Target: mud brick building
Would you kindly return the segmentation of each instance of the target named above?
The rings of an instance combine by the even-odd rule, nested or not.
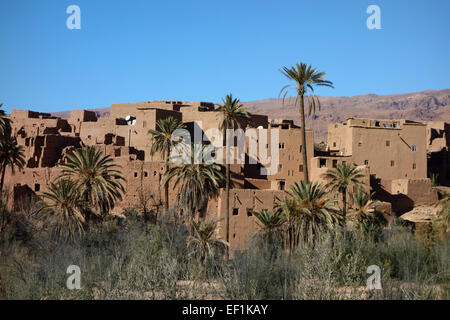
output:
[[[247,239],[257,230],[253,210],[274,209],[278,201],[285,197],[290,185],[303,179],[305,167],[302,158],[302,151],[307,150],[311,180],[323,181],[322,175],[326,170],[344,162],[356,164],[366,173],[365,183],[368,189],[372,187],[380,199],[389,202],[393,210],[400,212],[418,204],[430,204],[436,200],[436,195],[427,176],[427,151],[431,172],[438,172],[441,177],[448,177],[449,123],[424,123],[405,120],[349,119],[345,123],[329,125],[327,152],[314,152],[314,130],[306,130],[306,146],[301,145],[301,129],[290,120],[270,119],[265,115],[251,114],[249,118],[240,121],[241,128],[254,134],[245,136],[245,162],[231,164],[234,187],[230,195],[230,243],[232,250],[245,248]],[[8,169],[5,179],[5,190],[10,193],[16,204],[22,203],[24,198],[45,190],[59,175],[58,163],[65,161],[66,154],[83,145],[95,145],[106,154],[110,154],[121,167],[126,181],[123,201],[117,204],[115,211],[158,207],[165,200],[161,185],[165,169],[164,163],[159,155],[150,156],[150,151],[153,141],[147,130],[157,128],[157,120],[172,117],[183,122],[190,133],[201,132],[207,143],[212,143],[214,138],[212,133],[219,128],[220,117],[213,102],[161,101],[147,101],[136,103],[116,103],[111,105],[109,117],[97,117],[95,112],[84,110],[73,110],[68,119],[53,117],[49,114],[23,110],[13,110],[11,115],[13,134],[25,149],[26,165],[23,171],[13,175]],[[225,191],[216,199],[210,199],[204,214],[215,219],[225,219]],[[278,163],[260,157],[262,148],[269,157],[278,152]],[[169,197],[172,203],[178,198],[178,191],[171,186]],[[262,169],[275,166],[274,174],[263,174]],[[129,116],[136,120],[132,126],[125,120]],[[272,140],[274,129],[278,134],[278,143]],[[218,232],[225,238],[225,227]],[[256,146],[256,157],[252,150]]]

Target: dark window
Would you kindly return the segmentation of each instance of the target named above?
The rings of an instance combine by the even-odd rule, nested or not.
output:
[[[336,168],[337,166],[337,160],[333,160],[332,163],[333,168]]]
[[[137,177],[138,175],[138,173],[136,172],[134,172],[134,177]]]
[[[393,160],[392,159],[390,163],[391,167],[394,167],[395,165],[395,161]]]
[[[148,177],[148,172],[144,172],[144,177]]]
[[[333,142],[333,147],[336,147],[336,142]]]
[[[388,140],[386,140],[386,146],[389,147],[390,145],[390,141]]]
[[[326,159],[320,158],[319,165],[320,169],[321,168],[326,166]]]
[[[34,188],[36,192],[39,191],[40,191],[40,184],[35,184],[35,187]]]
[[[365,165],[369,165],[369,161],[367,160],[365,160],[364,163]]]
[[[285,181],[279,181],[279,190],[285,190]]]
[[[302,150],[302,145],[300,145],[299,153],[300,152],[301,154]]]
[[[299,172],[303,172],[303,165],[299,165]]]
[[[247,216],[249,216],[249,217],[253,215],[252,213],[253,209],[251,208],[247,208]]]
[[[239,209],[237,208],[233,208],[232,214],[234,215],[238,215],[239,211]]]
[[[415,164],[414,162],[412,167],[414,171],[416,168],[416,163]]]
[[[380,127],[380,122],[378,121],[376,121],[375,124],[376,127]]]

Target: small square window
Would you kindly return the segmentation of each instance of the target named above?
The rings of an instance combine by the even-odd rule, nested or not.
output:
[[[238,215],[239,211],[239,209],[237,208],[233,208],[232,214],[234,215]]]
[[[148,177],[148,172],[144,172],[144,177]]]
[[[412,167],[414,171],[417,167],[416,166],[416,163],[413,163]]]
[[[386,140],[386,146],[389,147],[390,145],[390,140]]]
[[[415,145],[412,146],[412,151],[417,151],[417,146]]]
[[[134,172],[134,177],[137,177],[138,175],[138,173],[136,172]]]
[[[303,165],[299,165],[299,172],[303,172],[304,168],[303,170]]]
[[[358,142],[358,147],[361,147],[362,146],[362,142],[360,142],[362,141]]]
[[[369,165],[369,161],[367,160],[365,160],[364,163],[365,165]]]
[[[333,142],[333,147],[336,147],[336,142]]]
[[[325,167],[326,167],[326,159],[322,158],[320,158],[319,161],[319,166],[320,168]]]
[[[391,160],[390,164],[392,168],[393,167],[395,166],[395,161]]]
[[[40,191],[40,184],[35,184],[35,190],[36,192]]]
[[[252,213],[253,209],[251,208],[247,208],[247,216],[249,216],[249,217],[253,215]]]

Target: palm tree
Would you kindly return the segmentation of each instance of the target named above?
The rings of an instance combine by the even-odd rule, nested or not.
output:
[[[354,165],[343,163],[338,165],[334,168],[328,169],[326,173],[322,177],[330,182],[325,186],[332,191],[338,191],[342,194],[343,204],[343,217],[345,222],[346,217],[347,205],[347,192],[349,187],[353,186],[357,188],[365,186],[360,180],[366,176]]]
[[[0,185],[0,195],[3,189],[5,173],[8,167],[9,167],[14,175],[16,168],[22,170],[25,165],[25,159],[24,150],[22,146],[18,145],[16,140],[8,136],[1,139],[0,144],[0,172],[1,176]]]
[[[196,256],[200,261],[203,265],[208,257],[213,258],[216,250],[223,252],[230,245],[225,241],[219,237],[216,237],[215,234],[218,228],[216,221],[199,220],[198,222],[192,221],[192,227],[194,231],[193,235],[188,237],[188,247],[192,250],[190,254]]]
[[[1,108],[3,104],[0,104],[0,137],[9,136],[10,130],[11,129],[10,124],[10,118],[5,114],[4,110],[1,110]]]
[[[177,142],[172,140],[173,135],[176,130],[184,128],[184,125],[176,119],[169,117],[165,119],[161,119],[157,121],[157,130],[150,129],[148,133],[152,135],[154,140],[150,152],[152,156],[156,153],[160,153],[165,161],[165,168],[167,173],[169,167],[170,155],[171,149],[175,146]],[[165,210],[167,211],[169,207],[169,186],[167,183],[164,187],[165,191]]]
[[[284,222],[284,233],[283,238],[285,248],[289,248],[290,252],[294,252],[299,240],[298,226],[299,210],[300,208],[299,203],[294,197],[288,197],[277,203],[278,210],[282,213]]]
[[[376,207],[381,203],[377,200],[372,200],[371,197],[372,195],[362,190],[357,190],[353,195],[353,208],[349,214],[355,218],[358,227],[368,231],[373,227],[378,227],[387,222],[382,215],[376,211]]]
[[[262,232],[264,237],[270,241],[268,242],[273,242],[275,236],[279,233],[281,228],[285,221],[283,217],[282,211],[278,210],[270,210],[264,209],[260,211],[253,211],[252,213],[255,217],[257,219],[257,223]]]
[[[60,165],[62,172],[59,178],[68,178],[75,181],[81,195],[87,204],[91,206],[90,212],[96,213],[99,215],[104,215],[114,208],[115,201],[122,199],[121,193],[125,191],[120,181],[125,180],[119,170],[121,167],[115,164],[110,155],[103,156],[103,153],[94,146],[84,146],[80,149],[76,149],[67,156],[67,162]]]
[[[338,215],[339,209],[337,205],[336,206],[337,199],[329,199],[329,194],[323,184],[315,182],[309,182],[301,181],[300,183],[296,183],[290,187],[290,194],[297,202],[295,210],[297,211],[297,226],[300,239],[299,240],[304,243],[312,243],[316,240],[318,240],[323,231],[325,231],[333,227],[340,220]]]
[[[326,73],[318,71],[310,65],[299,62],[301,63],[289,68],[284,66],[280,72],[290,80],[295,81],[296,97],[294,105],[295,107],[299,102],[299,109],[301,124],[301,135],[303,150],[303,163],[304,167],[305,181],[309,183],[308,162],[306,143],[306,136],[304,98],[310,91],[309,102],[309,114],[315,113],[316,105],[320,111],[320,102],[317,96],[313,95],[314,90],[314,86],[322,86],[334,88],[332,82],[323,78]],[[280,92],[280,97],[283,93],[283,106],[284,104],[285,98],[292,86],[290,85],[285,85]]]
[[[222,166],[216,163],[208,163],[204,162],[196,163],[195,159],[200,159],[199,153],[206,154],[207,150],[204,144],[200,147],[193,144],[190,147],[190,161],[169,168],[165,174],[163,184],[168,185],[172,180],[174,189],[179,186],[179,195],[178,202],[182,204],[188,211],[189,222],[196,212],[206,208],[209,197],[218,197],[221,185],[223,185],[223,181]]]
[[[214,110],[220,114],[221,120],[219,128],[223,130],[223,136],[226,142],[226,134],[228,129],[233,129],[240,128],[239,120],[249,118],[250,115],[237,98],[233,98],[232,93],[226,95],[225,99],[221,99],[223,104],[219,106]],[[225,189],[226,193],[226,241],[229,242],[229,232],[230,210],[230,186],[231,182],[230,171],[230,164],[227,160],[226,167]],[[227,251],[227,256],[229,254]]]
[[[60,179],[55,183],[51,183],[47,192],[41,192],[42,205],[36,213],[40,215],[50,224],[51,228],[52,236],[62,240],[73,240],[84,233],[86,222],[85,216],[86,210],[86,204],[83,200],[76,182],[69,179]]]

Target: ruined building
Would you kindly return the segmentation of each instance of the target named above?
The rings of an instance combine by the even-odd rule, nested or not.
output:
[[[436,199],[427,176],[427,148],[431,150],[433,171],[448,177],[448,171],[441,171],[444,162],[448,164],[449,124],[426,124],[405,120],[348,119],[346,123],[329,125],[328,151],[314,154],[314,134],[311,129],[306,131],[306,146],[301,145],[301,129],[290,120],[269,120],[268,116],[251,114],[249,118],[240,121],[240,127],[254,135],[245,135],[244,162],[231,164],[234,187],[230,193],[230,244],[232,249],[242,248],[256,226],[252,211],[264,209],[274,209],[278,201],[285,197],[290,185],[304,179],[304,166],[301,153],[307,150],[311,179],[322,181],[321,175],[329,168],[343,162],[355,163],[366,173],[366,184],[373,187],[380,199],[391,202],[395,211],[407,210],[410,206],[432,202]],[[8,171],[5,180],[5,189],[11,193],[16,202],[22,202],[23,197],[44,190],[59,174],[58,163],[63,161],[67,153],[83,144],[96,146],[122,166],[122,172],[126,180],[124,197],[115,210],[139,209],[157,207],[165,200],[161,185],[165,168],[164,163],[159,155],[151,156],[152,137],[148,133],[148,129],[157,129],[156,121],[170,117],[182,121],[191,134],[201,133],[207,143],[214,143],[214,130],[218,130],[220,118],[212,102],[150,101],[138,103],[120,103],[111,105],[109,117],[97,117],[95,112],[83,110],[72,111],[68,119],[55,118],[48,114],[14,109],[11,114],[13,134],[25,149],[26,169],[13,175]],[[216,219],[223,219],[225,215],[225,194],[223,191],[217,199],[209,199],[207,214]],[[262,148],[269,157],[278,151],[280,162],[267,161],[259,156]],[[274,174],[263,174],[261,169],[276,166]],[[170,188],[170,200],[177,200],[177,190]],[[278,130],[278,143],[272,140],[272,130]],[[258,147],[256,160],[252,150],[253,145]],[[225,228],[221,228],[220,232],[225,239]],[[136,120],[132,123],[126,121],[129,117]]]

